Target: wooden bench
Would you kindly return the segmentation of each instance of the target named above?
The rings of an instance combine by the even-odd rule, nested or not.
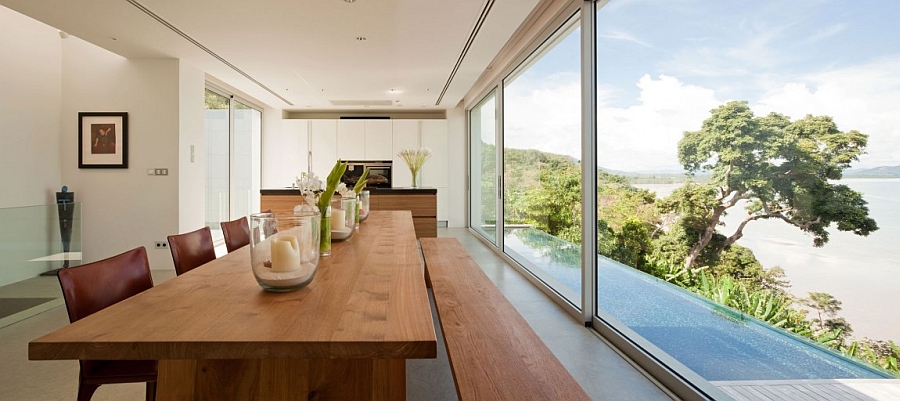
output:
[[[459,400],[591,400],[588,395],[471,257],[456,238],[421,238],[420,242],[425,261],[426,283],[432,288],[437,312],[458,394]]]

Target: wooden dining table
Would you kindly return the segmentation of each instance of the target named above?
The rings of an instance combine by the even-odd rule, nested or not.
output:
[[[406,359],[436,358],[436,336],[410,211],[373,211],[351,239],[333,244],[332,256],[320,258],[317,274],[311,284],[294,292],[278,293],[264,291],[256,282],[251,271],[249,245],[28,343],[30,360],[95,359],[118,360],[159,360],[158,400],[404,400],[406,393]]]

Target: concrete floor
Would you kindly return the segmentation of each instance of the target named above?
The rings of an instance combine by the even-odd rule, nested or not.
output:
[[[589,330],[566,313],[505,262],[465,229],[439,229],[439,236],[457,237],[477,262],[588,393],[596,400],[640,401],[667,400],[674,399]],[[31,401],[74,401],[77,387],[78,363],[74,361],[27,361],[27,345],[30,340],[69,324],[64,306],[55,306],[48,310],[0,329],[0,400]],[[440,346],[438,352],[438,358],[433,360],[410,360],[407,365],[407,399],[412,400],[456,400],[456,394],[445,350]],[[56,277],[40,277],[0,288],[0,297],[61,297]],[[143,384],[102,385],[93,398],[94,401],[113,400],[143,400]],[[154,282],[158,283],[174,277],[174,270],[153,270]]]

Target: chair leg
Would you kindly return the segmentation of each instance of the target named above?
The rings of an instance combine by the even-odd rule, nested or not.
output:
[[[154,382],[147,382],[146,387],[146,401],[155,401],[156,399],[157,381],[152,381]]]
[[[90,401],[94,393],[99,386],[95,384],[87,384],[81,381],[80,380],[79,385],[77,399],[79,401]]]

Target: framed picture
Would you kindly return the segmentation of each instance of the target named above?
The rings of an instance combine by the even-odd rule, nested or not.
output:
[[[78,147],[78,168],[127,168],[128,144],[128,135],[127,112],[79,112]]]

